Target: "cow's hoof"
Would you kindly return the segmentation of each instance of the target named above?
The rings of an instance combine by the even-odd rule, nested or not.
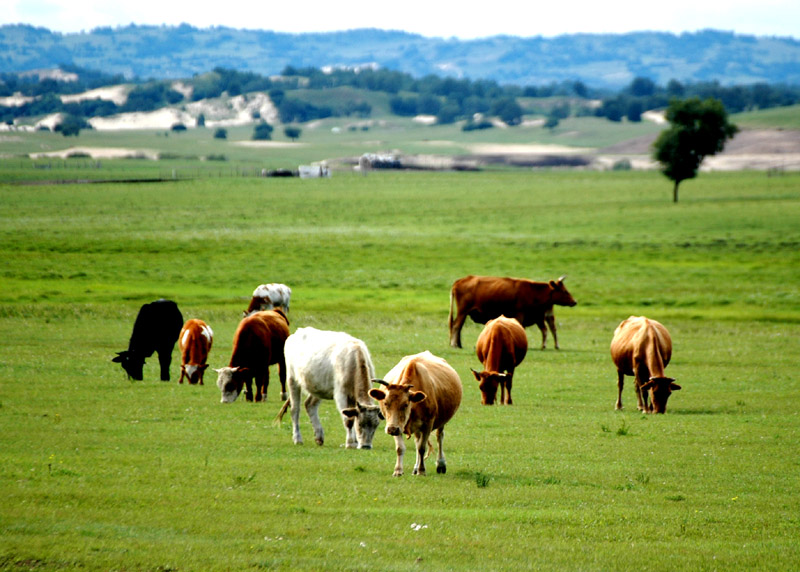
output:
[[[393,474],[393,477],[399,477],[403,476],[403,471],[401,470],[395,470]]]
[[[442,463],[441,465],[437,464],[437,473],[440,474],[445,474],[447,469],[446,468],[446,464]]]
[[[315,441],[317,445],[322,446],[324,443],[324,439],[322,438],[315,438]]]
[[[281,392],[281,401],[285,402],[288,398],[288,393],[286,392]]]

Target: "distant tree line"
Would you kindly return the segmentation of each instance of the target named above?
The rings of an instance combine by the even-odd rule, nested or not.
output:
[[[371,116],[372,108],[367,102],[331,97],[331,104],[317,105],[310,102],[309,92],[343,87],[387,93],[391,112],[399,116],[432,115],[440,125],[465,120],[464,129],[482,129],[492,126],[482,116],[496,117],[510,125],[520,124],[531,99],[562,98],[585,100],[587,105],[579,104],[573,108],[568,104],[551,105],[547,114],[550,129],[571,114],[593,113],[613,121],[640,121],[645,110],[666,108],[671,99],[692,97],[719,99],[730,113],[800,103],[800,86],[757,84],[741,86],[723,86],[716,82],[686,84],[673,80],[661,87],[648,78],[638,77],[618,93],[601,93],[576,80],[537,86],[501,85],[492,80],[475,80],[427,75],[418,79],[407,73],[370,67],[358,69],[346,68],[327,70],[287,66],[278,77],[266,77],[256,73],[219,68],[183,81],[192,89],[191,100],[196,101],[226,94],[233,96],[257,92],[268,92],[283,123],[301,123],[322,118],[352,116],[364,118]],[[10,123],[19,118],[61,113],[83,119],[134,111],[150,111],[183,102],[185,95],[171,88],[171,82],[162,80],[130,80],[72,66],[61,66],[62,71],[77,75],[77,81],[40,80],[36,75],[0,74],[0,97],[20,93],[35,100],[18,106],[0,106],[0,121]],[[135,83],[124,105],[99,99],[64,104],[59,96],[121,83]],[[602,102],[593,111],[589,111],[589,99]]]
[[[643,111],[666,108],[672,99],[697,98],[704,100],[711,98],[721,101],[728,113],[736,113],[745,111],[793,105],[800,102],[800,86],[774,85],[759,83],[750,85],[722,86],[719,82],[683,83],[676,80],[669,81],[666,86],[659,86],[649,78],[637,77],[619,93],[603,99],[595,114],[613,121],[620,121],[624,118],[633,122],[641,121]]]

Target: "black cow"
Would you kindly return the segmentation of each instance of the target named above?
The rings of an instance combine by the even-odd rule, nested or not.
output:
[[[111,362],[120,363],[131,379],[138,380],[143,380],[143,366],[147,358],[157,351],[161,372],[161,380],[166,382],[170,380],[169,370],[172,352],[184,322],[182,315],[176,303],[169,300],[162,299],[143,305],[140,309],[133,327],[128,350],[121,352],[117,352],[117,357],[113,358]]]

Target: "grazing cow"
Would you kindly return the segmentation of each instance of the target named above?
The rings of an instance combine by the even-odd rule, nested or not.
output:
[[[185,376],[189,384],[198,384],[203,385],[203,379],[205,371],[208,367],[207,360],[213,341],[213,331],[204,321],[197,319],[190,319],[184,324],[179,337],[179,347],[182,359],[180,383],[181,385]]]
[[[575,306],[576,302],[563,284],[564,277],[546,282],[536,282],[524,279],[519,279],[470,275],[455,281],[451,289],[449,318],[450,342],[451,347],[461,347],[461,330],[468,315],[474,322],[484,324],[489,320],[502,315],[517,319],[524,328],[536,324],[542,332],[542,350],[545,346],[546,336],[545,322],[549,324],[557,350],[558,344],[552,305]],[[456,309],[454,318],[454,304]]]
[[[161,299],[144,305],[140,309],[134,324],[127,351],[117,352],[117,356],[113,358],[111,362],[120,363],[130,378],[139,381],[143,379],[143,367],[146,358],[157,352],[160,366],[160,379],[168,382],[170,378],[169,369],[173,350],[183,323],[183,318],[176,303],[169,300]]]
[[[254,312],[270,310],[277,308],[282,308],[286,314],[289,312],[289,306],[291,294],[291,289],[283,284],[271,283],[259,285],[254,291],[251,300],[247,309],[243,312],[243,316],[248,316]]]
[[[488,321],[478,338],[476,348],[476,353],[484,368],[482,372],[471,369],[479,384],[482,397],[482,405],[493,405],[497,395],[498,385],[501,389],[501,404],[512,405],[511,391],[514,371],[527,354],[528,344],[525,331],[516,319],[502,316],[495,319]]]
[[[618,372],[618,398],[614,409],[622,409],[622,393],[625,375],[635,376],[635,387],[638,403],[638,409],[650,413],[664,413],[672,391],[680,390],[681,386],[674,383],[674,379],[664,376],[664,370],[671,359],[672,343],[667,329],[657,321],[642,317],[630,316],[616,328],[610,347],[611,355]],[[648,404],[648,392],[651,400]]]
[[[443,448],[444,425],[452,418],[460,405],[462,396],[462,384],[456,371],[443,359],[426,351],[415,355],[405,357],[387,373],[385,380],[373,380],[384,385],[385,389],[378,388],[370,390],[370,395],[378,401],[386,422],[386,433],[394,437],[396,446],[397,460],[393,476],[403,476],[403,459],[406,447],[403,437],[415,436],[416,458],[413,475],[426,475],[424,462],[431,433],[436,429],[438,445],[437,473],[446,473],[446,465]]]
[[[346,432],[346,448],[371,449],[374,435],[381,419],[379,407],[369,397],[370,383],[375,376],[374,367],[369,352],[364,342],[343,332],[323,331],[310,327],[300,328],[287,339],[284,350],[290,399],[285,402],[278,416],[279,422],[290,403],[293,429],[293,441],[297,444],[303,444],[299,426],[301,388],[307,395],[305,407],[314,430],[316,444],[323,445],[324,432],[317,413],[322,399],[334,400],[341,415]]]
[[[229,366],[214,370],[218,373],[217,385],[221,392],[221,403],[233,403],[242,391],[242,387],[246,386],[246,401],[253,401],[251,382],[255,378],[256,389],[255,402],[266,400],[267,389],[269,382],[269,365],[278,364],[279,379],[281,384],[281,399],[286,400],[286,390],[285,386],[286,372],[284,357],[284,344],[289,335],[289,324],[285,314],[281,309],[257,312],[242,319],[234,335],[232,353]]]

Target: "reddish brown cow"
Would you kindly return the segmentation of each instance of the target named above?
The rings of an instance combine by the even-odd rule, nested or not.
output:
[[[670,336],[666,328],[658,322],[644,317],[630,316],[616,328],[610,347],[611,355],[618,372],[618,397],[615,408],[622,409],[622,393],[625,375],[635,376],[635,387],[638,403],[638,409],[650,413],[664,413],[672,391],[680,390],[681,386],[675,384],[673,378],[665,377],[664,372],[671,358],[672,344]],[[651,400],[648,404],[648,392]]]
[[[478,383],[482,396],[483,405],[493,405],[497,395],[498,385],[501,389],[501,404],[512,405],[511,391],[514,371],[526,356],[528,345],[526,334],[520,323],[515,319],[501,316],[488,322],[479,336],[476,347],[476,353],[484,368],[482,372],[471,369]]]
[[[240,323],[234,335],[232,353],[229,366],[214,370],[218,372],[217,384],[222,393],[221,402],[226,403],[234,402],[246,385],[246,401],[253,401],[251,382],[255,378],[256,389],[255,402],[265,400],[269,381],[269,365],[278,364],[279,379],[281,384],[281,400],[286,400],[287,396],[285,387],[286,371],[284,356],[284,344],[289,335],[289,324],[284,311],[277,309],[268,311],[257,312],[243,319]]]
[[[460,406],[462,395],[462,385],[457,373],[445,360],[426,351],[415,355],[404,357],[386,376],[385,380],[373,380],[384,385],[386,389],[371,389],[369,394],[379,402],[380,409],[386,420],[386,433],[394,437],[396,446],[397,460],[393,476],[403,476],[403,459],[406,447],[403,436],[415,435],[416,459],[413,475],[426,475],[424,460],[430,434],[436,429],[438,445],[437,473],[446,473],[446,466],[443,450],[444,427]]]
[[[554,305],[575,306],[576,302],[563,284],[564,277],[546,282],[536,282],[524,279],[507,278],[470,275],[455,281],[451,289],[449,318],[450,342],[451,347],[461,347],[461,330],[468,315],[474,322],[484,324],[489,320],[504,315],[515,319],[524,327],[536,324],[542,332],[542,350],[545,346],[546,336],[545,322],[550,326],[556,349],[558,349],[557,335],[552,311]]]
[[[180,381],[181,385],[185,376],[189,384],[203,384],[204,373],[208,366],[207,360],[213,341],[213,331],[204,321],[197,319],[189,319],[183,326],[178,339],[182,360]]]

